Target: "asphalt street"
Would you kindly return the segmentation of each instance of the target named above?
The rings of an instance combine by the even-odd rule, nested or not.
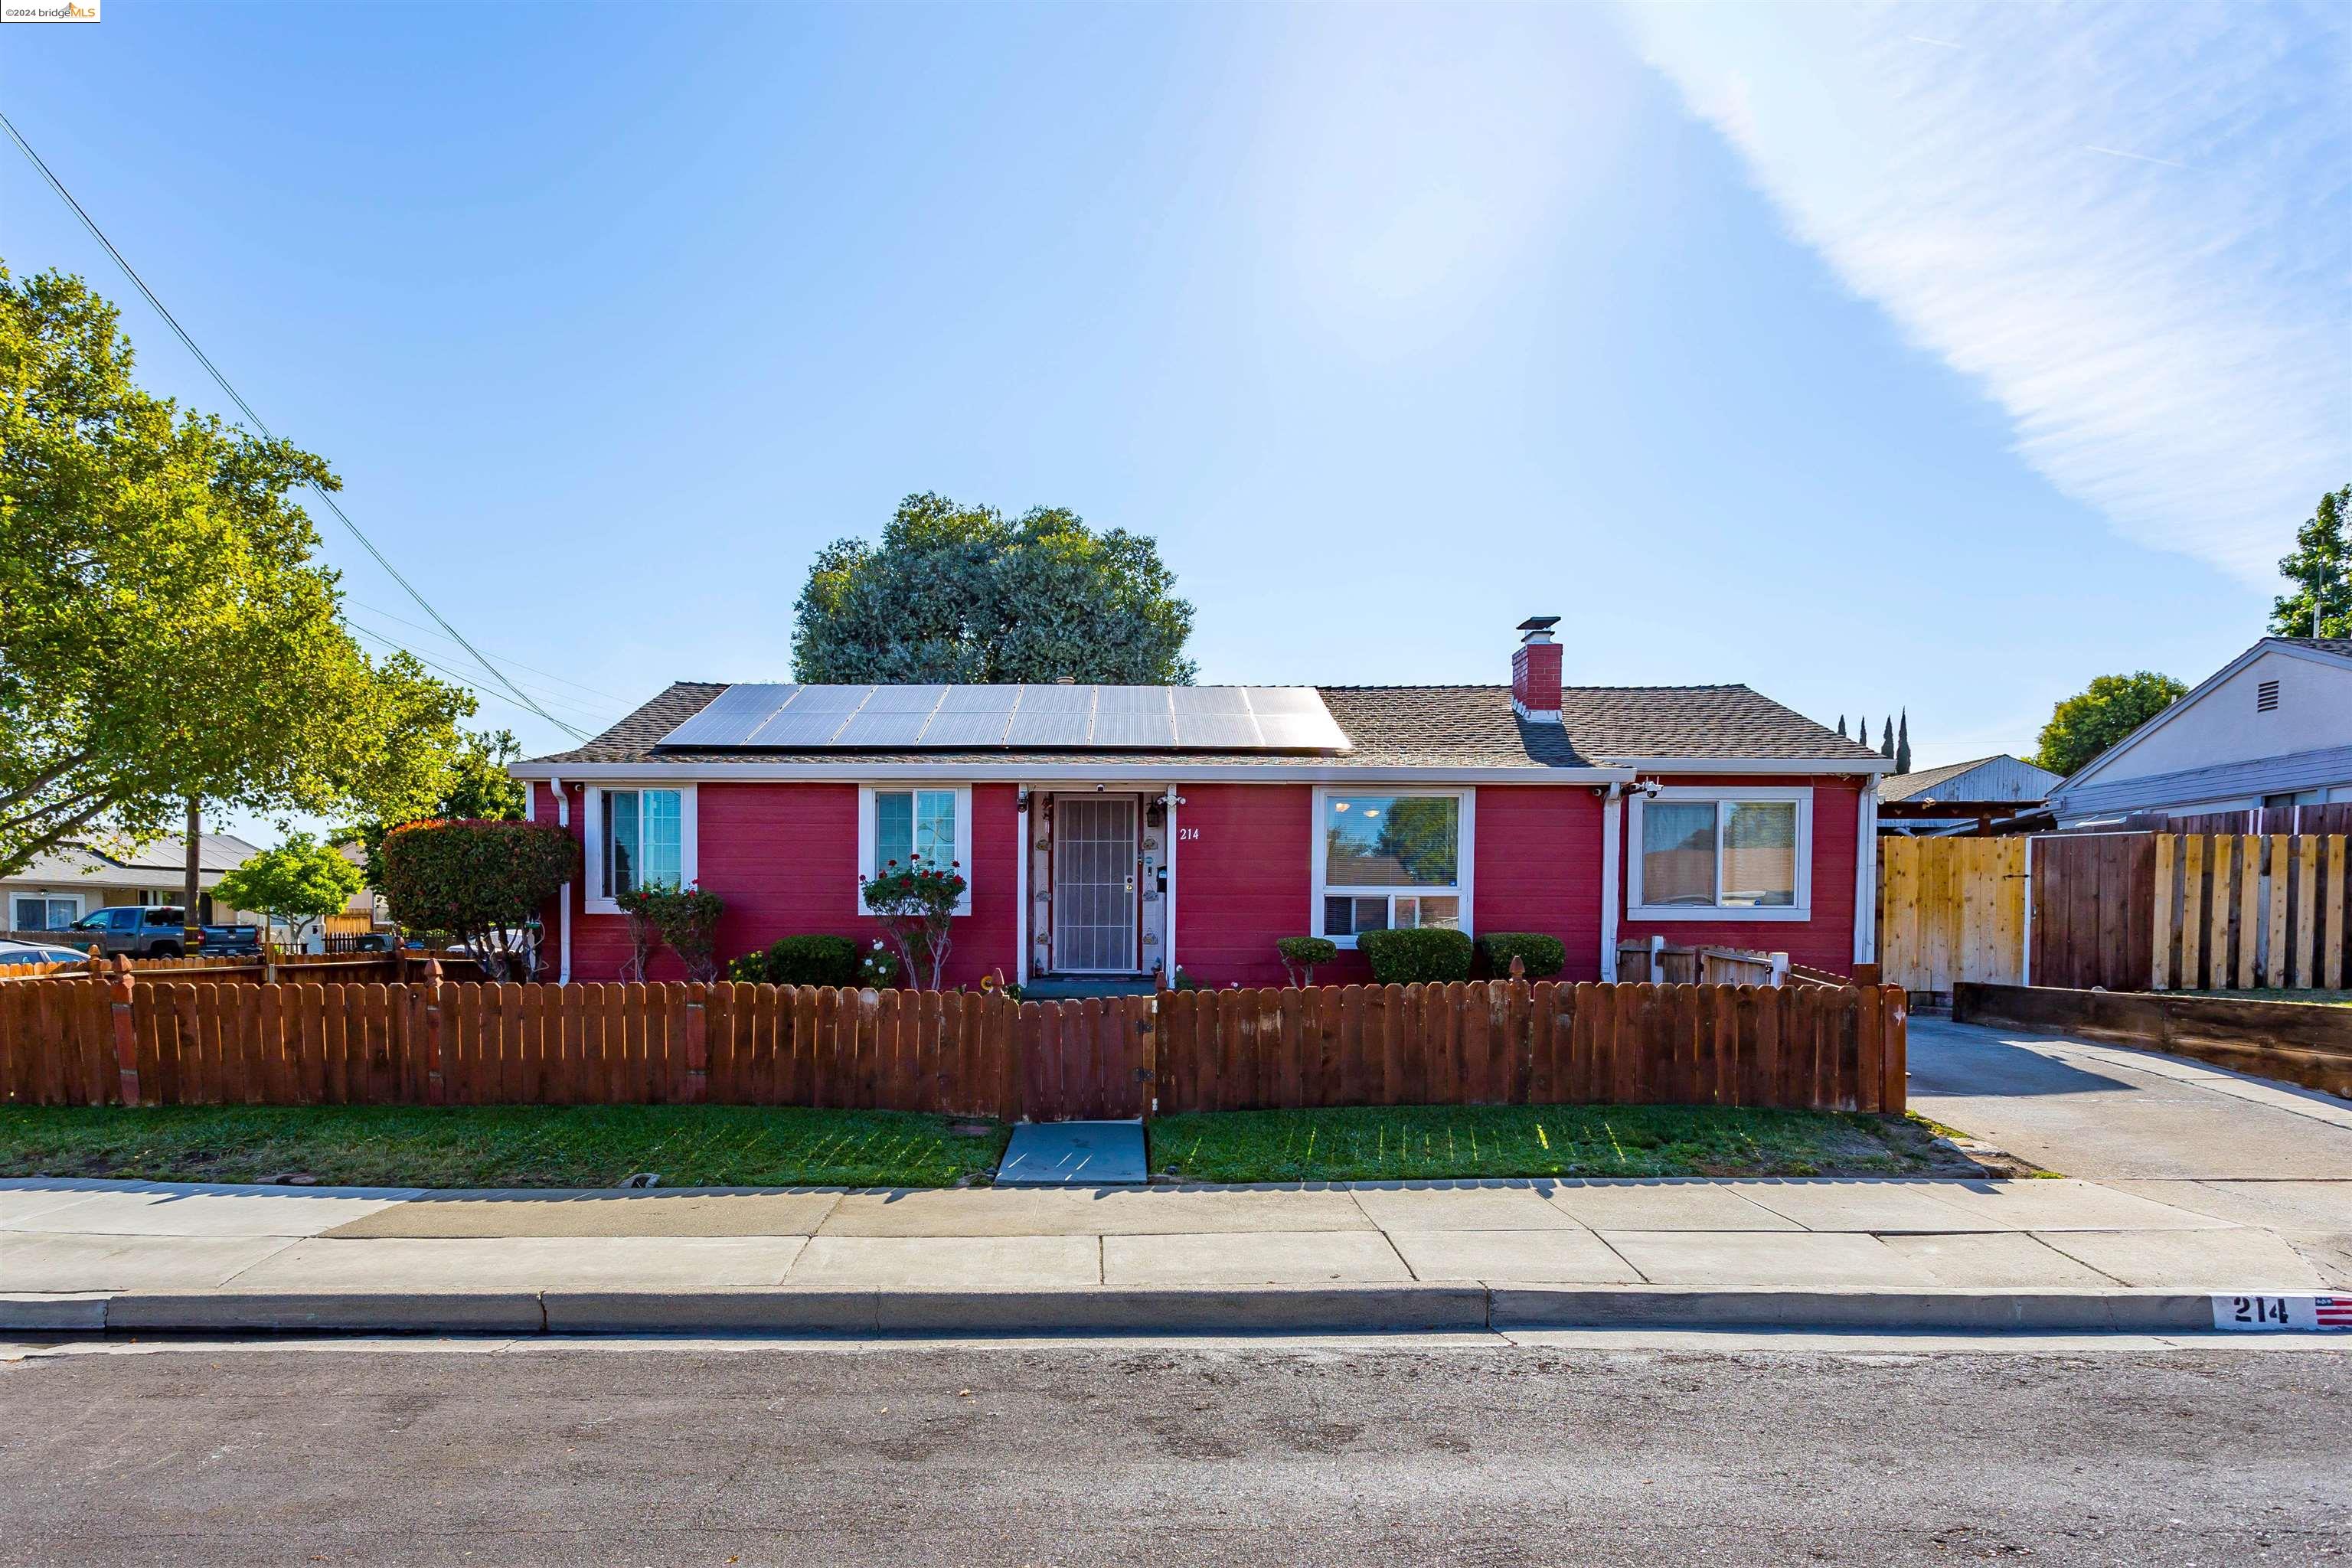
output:
[[[1584,1342],[918,1345],[690,1348],[662,1345],[205,1348],[0,1359],[0,1563],[1078,1564],[2042,1563],[2130,1565],[2352,1563],[2352,1356],[2338,1351],[2087,1344],[2035,1351],[1747,1339],[1714,1342],[1677,1336],[1601,1348]]]

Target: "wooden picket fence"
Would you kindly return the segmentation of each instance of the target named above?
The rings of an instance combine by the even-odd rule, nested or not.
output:
[[[2164,834],[2154,842],[2154,906],[2148,988],[2158,990],[2342,989],[2352,955],[2352,866],[2347,866],[2347,834]]]
[[[712,1102],[885,1109],[1046,1120],[1292,1106],[1581,1101],[1721,1104],[1900,1111],[1904,1106],[1905,1002],[1895,988],[1607,985],[1510,982],[1193,992],[1039,1003],[991,993],[883,992],[739,984],[229,984],[140,979],[125,974],[0,987],[0,1086],[10,1102],[45,1104],[411,1104]]]

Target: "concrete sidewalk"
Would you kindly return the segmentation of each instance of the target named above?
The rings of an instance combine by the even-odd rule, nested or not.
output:
[[[604,1326],[989,1327],[1450,1326],[1509,1309],[1533,1321],[1886,1321],[1898,1302],[1931,1303],[1922,1325],[2073,1323],[2153,1293],[2206,1308],[2205,1292],[2352,1289],[2352,1182],[1811,1180],[1509,1181],[1270,1188],[1165,1187],[1076,1190],[510,1192],[256,1188],[20,1178],[0,1185],[0,1328],[97,1326],[145,1328],[346,1324],[497,1329],[552,1325],[560,1303],[601,1302]],[[2063,1304],[2029,1323],[2016,1318],[2020,1301]],[[1864,1298],[1880,1299],[1880,1316],[1851,1319]],[[2157,1327],[2181,1328],[2178,1300]]]

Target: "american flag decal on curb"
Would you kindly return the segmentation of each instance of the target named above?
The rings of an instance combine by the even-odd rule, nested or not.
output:
[[[2244,1331],[2352,1331],[2352,1297],[2252,1293],[2242,1295],[2215,1295],[2211,1298],[2214,1326],[2217,1330]]]

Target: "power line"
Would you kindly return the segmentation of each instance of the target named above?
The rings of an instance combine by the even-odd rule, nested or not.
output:
[[[275,441],[274,433],[197,344],[5,114],[0,112],[0,123],[27,159],[70,208],[220,388],[265,437]],[[461,647],[523,707],[579,741],[590,738],[583,732],[546,711],[450,624],[344,511],[330,492],[314,482],[308,487],[404,591],[453,642]]]
[[[426,668],[448,677],[479,696],[492,700],[513,705],[512,700],[497,691],[484,689],[471,677],[419,653],[368,627],[352,623],[346,623],[349,630],[393,650],[406,653]],[[612,720],[589,710],[551,696],[549,700],[554,706],[580,714],[593,722],[609,728]]]
[[[571,688],[616,702],[626,703],[631,700],[587,686],[551,671],[525,664],[508,656],[500,655],[505,663],[512,668],[541,675]],[[431,628],[347,596],[346,604],[394,623],[437,637]]]

